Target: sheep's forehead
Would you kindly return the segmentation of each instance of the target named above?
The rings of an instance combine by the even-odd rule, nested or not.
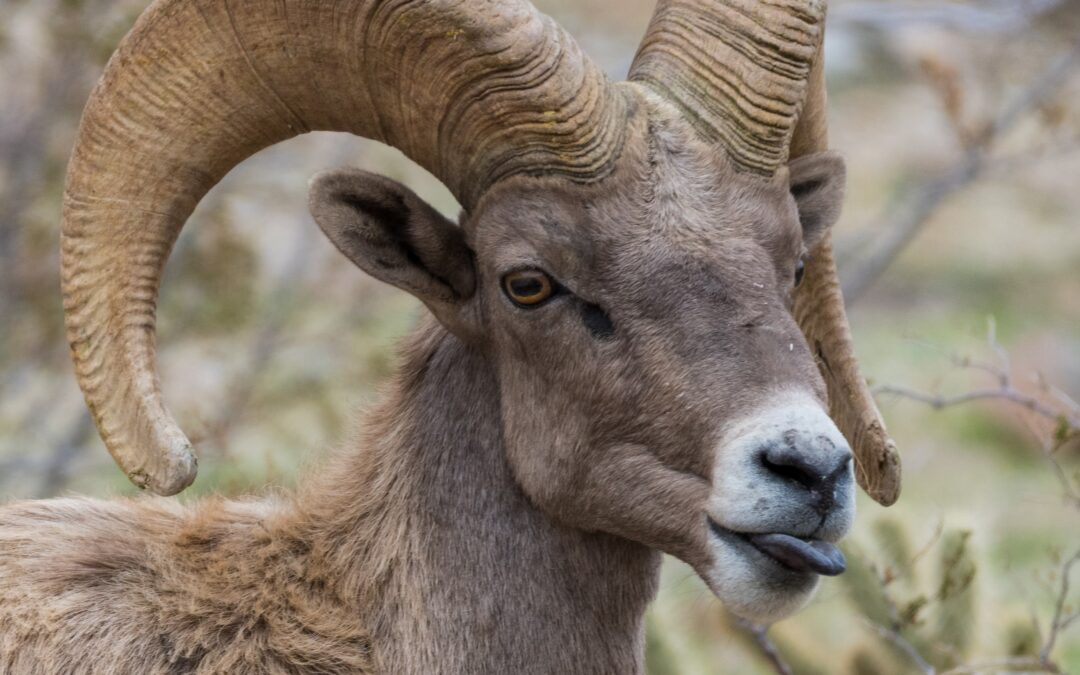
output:
[[[562,274],[644,272],[658,263],[681,257],[707,265],[711,262],[728,268],[761,264],[760,255],[747,257],[747,251],[756,247],[774,261],[795,258],[802,244],[797,214],[787,189],[786,176],[770,179],[736,173],[720,152],[691,141],[677,147],[668,142],[650,145],[645,152],[630,153],[610,178],[590,186],[575,185],[571,181],[539,178],[517,180],[489,202],[481,218],[483,226],[472,233],[481,251],[497,251],[496,267],[514,266],[514,260],[540,259]]]

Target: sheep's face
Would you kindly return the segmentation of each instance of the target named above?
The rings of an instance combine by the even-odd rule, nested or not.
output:
[[[499,379],[506,456],[522,489],[536,506],[564,525],[622,536],[688,561],[734,612],[763,622],[785,616],[807,600],[821,574],[840,573],[844,564],[833,544],[847,532],[853,517],[852,471],[848,446],[826,413],[824,387],[812,355],[788,308],[803,257],[836,217],[843,180],[843,164],[831,154],[803,158],[771,180],[738,174],[715,152],[678,125],[658,124],[629,145],[612,175],[586,188],[561,179],[518,177],[497,184],[459,228],[443,220],[404,188],[362,173],[330,174],[315,182],[315,217],[339,247],[363,268],[418,295],[450,330],[489,355]]]

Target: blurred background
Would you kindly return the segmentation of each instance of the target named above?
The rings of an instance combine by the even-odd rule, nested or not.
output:
[[[826,583],[806,611],[767,630],[733,620],[686,567],[669,560],[660,597],[649,615],[648,666],[653,674],[1080,672],[1080,306],[1080,2],[1069,0],[832,0],[827,43],[832,145],[848,158],[849,199],[835,235],[856,346],[904,458],[905,490],[899,503],[887,511],[860,495],[858,522],[847,547],[851,571]],[[213,492],[232,494],[294,482],[297,471],[343,438],[347,426],[394,368],[393,343],[416,321],[419,303],[355,270],[321,237],[306,210],[306,180],[322,167],[359,166],[401,180],[450,216],[459,209],[445,187],[393,149],[342,135],[314,134],[270,148],[239,167],[202,203],[177,245],[165,278],[159,313],[160,362],[167,401],[202,451],[200,480],[185,498]],[[58,228],[62,180],[81,108],[112,50],[147,0],[0,0],[0,500],[76,492],[103,496],[135,492],[108,458],[83,403],[68,359],[58,287]],[[535,0],[536,5],[562,22],[613,78],[623,78],[652,11],[653,0]]]

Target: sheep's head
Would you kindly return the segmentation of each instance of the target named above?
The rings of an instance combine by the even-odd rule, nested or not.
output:
[[[670,106],[636,88],[627,93],[641,98],[627,148],[609,178],[581,186],[561,178],[516,177],[492,188],[459,228],[401,186],[378,176],[351,170],[327,172],[314,180],[311,203],[316,220],[344,253],[362,268],[419,296],[454,334],[488,354],[499,372],[505,445],[518,482],[533,502],[563,524],[617,534],[669,552],[693,564],[732,608],[759,618],[775,617],[805,598],[820,573],[838,573],[842,560],[831,546],[852,523],[851,451],[826,412],[825,386],[789,308],[809,250],[819,243],[838,212],[844,173],[842,161],[830,153],[808,155],[768,179],[738,172],[724,154],[698,140]]]
[[[487,354],[498,374],[507,458],[523,490],[538,507],[565,525],[622,536],[682,557],[739,613],[763,620],[782,616],[806,600],[819,575],[840,572],[843,559],[832,544],[846,533],[853,515],[852,474],[884,504],[897,498],[899,466],[854,361],[827,239],[842,196],[843,163],[825,150],[820,51],[824,3],[817,0],[662,1],[627,83],[609,84],[563,32],[524,2],[284,3],[161,0],[152,7],[122,46],[87,108],[69,175],[65,208],[63,264],[69,335],[83,389],[110,451],[135,483],[162,494],[175,494],[195,478],[191,446],[162,404],[154,369],[153,306],[167,252],[194,205],[236,163],[261,148],[311,128],[346,130],[394,144],[444,180],[466,208],[461,224],[451,223],[401,185],[361,171],[329,171],[313,181],[311,207],[320,226],[359,267],[418,296],[452,334]]]

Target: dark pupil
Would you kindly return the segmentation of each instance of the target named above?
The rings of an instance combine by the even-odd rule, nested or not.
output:
[[[803,278],[805,270],[805,264],[803,260],[799,260],[796,267],[795,274],[795,285],[798,286],[801,282]]]
[[[541,294],[544,289],[544,284],[539,278],[533,277],[517,279],[510,281],[510,287],[513,294],[518,297],[529,298]]]

